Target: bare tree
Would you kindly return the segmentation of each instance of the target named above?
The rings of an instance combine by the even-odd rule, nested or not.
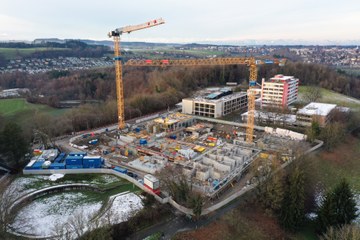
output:
[[[338,228],[332,227],[329,228],[326,233],[319,238],[322,240],[353,240],[360,239],[360,227],[354,224],[352,225],[345,225],[341,227]]]
[[[303,97],[304,97],[305,102],[315,102],[321,98],[322,96],[321,92],[321,88],[320,88],[316,86],[311,86],[307,87]]]
[[[10,183],[12,182],[13,178],[9,176],[6,176],[0,183],[0,234],[1,232],[6,233],[9,229],[9,225],[12,221],[14,216],[12,213],[12,206],[14,202],[18,195],[17,190],[16,188],[9,188]]]

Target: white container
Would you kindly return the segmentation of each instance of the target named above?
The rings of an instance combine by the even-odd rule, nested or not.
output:
[[[150,188],[154,190],[157,190],[159,187],[159,180],[157,178],[150,174],[148,174],[144,176],[144,184]]]

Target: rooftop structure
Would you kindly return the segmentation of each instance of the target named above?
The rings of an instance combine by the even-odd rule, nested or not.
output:
[[[247,95],[245,92],[241,92],[233,93],[230,88],[208,88],[205,92],[193,98],[187,98],[182,100],[182,111],[183,113],[196,115],[215,118],[218,118],[231,113],[238,110],[245,109],[247,106]]]
[[[319,103],[313,102],[307,105],[299,110],[298,113],[299,114],[312,115],[327,116],[330,112],[336,108],[336,104]]]
[[[332,104],[320,103],[312,102],[307,105],[299,110],[297,113],[297,121],[303,125],[306,126],[310,126],[313,121],[314,121],[318,122],[320,126],[324,127],[332,118],[332,114],[333,112],[336,108],[336,104]]]
[[[181,128],[190,126],[194,123],[194,119],[191,116],[183,114],[177,112],[177,113],[168,114],[167,116],[162,117],[154,119],[153,121],[149,123],[147,127],[149,131],[150,132],[155,133],[164,131],[169,130],[173,131]]]
[[[254,116],[255,114],[255,120],[259,122],[272,123],[285,123],[291,125],[296,123],[296,115],[292,114],[275,113],[271,112],[259,111],[255,111]],[[246,121],[248,116],[248,112],[241,114],[242,121]]]
[[[262,106],[280,106],[285,107],[296,101],[298,96],[298,91],[299,79],[297,79],[292,76],[286,76],[279,74],[268,80],[269,81],[262,80],[261,103]]]

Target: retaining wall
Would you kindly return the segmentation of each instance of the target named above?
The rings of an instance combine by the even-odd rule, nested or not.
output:
[[[144,191],[152,195],[156,198],[156,200],[164,204],[168,202],[167,198],[162,198],[155,194],[135,179],[125,174],[116,171],[112,169],[109,169],[101,168],[99,169],[54,169],[32,170],[23,170],[23,174],[53,174],[57,173],[66,174],[84,174],[88,173],[89,174],[93,173],[112,174],[131,182],[138,187]]]

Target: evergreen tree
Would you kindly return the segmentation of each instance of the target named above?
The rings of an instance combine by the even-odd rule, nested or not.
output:
[[[303,171],[296,167],[293,172],[289,175],[288,179],[288,183],[284,198],[282,202],[282,207],[280,213],[280,222],[286,230],[287,229],[293,231],[297,230],[303,223],[305,215],[304,208],[305,197],[304,190],[304,175]]]
[[[320,232],[325,232],[328,227],[333,226],[337,227],[342,226],[346,224],[350,224],[357,216],[356,212],[357,212],[356,204],[353,193],[352,193],[348,182],[343,178],[340,183],[334,188],[335,189],[327,194],[322,205],[318,211],[318,224]]]
[[[27,151],[28,150],[26,141],[22,133],[22,129],[16,123],[10,122],[5,125],[0,141],[0,152],[6,156],[11,165],[17,168],[21,167],[21,162],[23,159],[24,155]]]
[[[306,134],[308,138],[309,141],[312,142],[318,137],[321,131],[319,123],[315,121],[312,122],[310,127],[306,129]]]

